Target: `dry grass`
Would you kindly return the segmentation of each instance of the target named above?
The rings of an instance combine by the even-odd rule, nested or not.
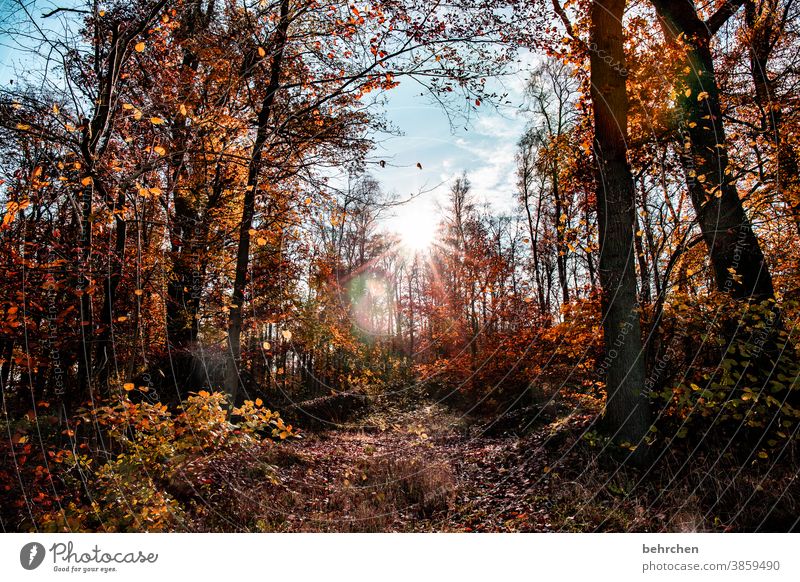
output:
[[[453,468],[445,462],[425,460],[420,456],[367,458],[345,474],[343,486],[336,491],[331,499],[330,508],[340,518],[334,523],[329,523],[332,529],[338,531],[366,532],[392,531],[403,524],[418,523],[436,518],[445,519],[454,502],[457,483]]]

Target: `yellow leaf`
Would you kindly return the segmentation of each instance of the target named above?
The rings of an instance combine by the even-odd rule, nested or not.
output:
[[[181,104],[179,108],[180,114],[186,116],[187,114],[187,110],[185,106],[186,105]]]
[[[684,93],[685,97],[687,97],[687,98],[691,96],[691,89],[686,89]]]
[[[290,341],[292,338],[292,332],[289,330],[284,330],[282,333],[283,338],[288,341]]]
[[[155,125],[159,125],[164,123],[164,121],[162,118],[158,117],[151,117],[150,120],[151,123]]]
[[[163,156],[167,153],[166,152],[165,148],[161,146],[154,146],[153,151],[159,155]]]
[[[271,349],[271,345],[270,342],[264,341],[266,342],[263,342],[262,346],[264,350],[269,350]]]
[[[145,47],[145,43],[144,42],[140,42],[136,44],[134,48],[136,51],[140,53],[144,51]]]
[[[128,103],[124,103],[122,106],[124,110],[130,110],[134,109],[134,106],[132,104]]]
[[[134,293],[136,296],[140,296],[143,295],[143,290],[141,289],[136,289],[134,292]]]
[[[141,119],[143,115],[141,111],[137,109],[136,108],[133,115],[135,120],[139,120]]]
[[[266,56],[266,52],[263,47],[258,47],[258,56],[262,58]]]
[[[22,123],[18,123],[16,127],[17,127],[17,129],[25,131],[25,130],[29,130],[31,126],[27,124]]]
[[[259,237],[256,242],[259,246],[263,246],[266,245],[267,241],[263,237]]]
[[[699,101],[702,101],[708,98],[709,96],[708,92],[704,91],[700,93],[699,93],[697,97],[698,102]]]
[[[81,181],[81,184],[84,186],[88,186],[93,183],[91,182],[93,181],[91,177],[87,176],[88,177],[84,177]]]
[[[127,391],[132,391],[135,387],[136,386],[132,383],[125,383],[123,386],[124,390]]]
[[[260,406],[259,407],[263,405],[263,403],[262,399],[258,398],[255,401],[256,406]]]

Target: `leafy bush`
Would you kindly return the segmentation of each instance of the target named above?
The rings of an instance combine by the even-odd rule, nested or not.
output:
[[[665,347],[655,367],[683,370],[681,375],[667,376],[653,395],[665,414],[658,426],[668,438],[703,438],[707,433],[726,445],[736,440],[747,444],[743,452],[768,460],[773,453],[796,439],[796,428],[800,415],[798,400],[800,396],[800,354],[796,340],[788,330],[794,330],[792,305],[787,304],[783,313],[779,313],[772,301],[749,304],[737,303],[724,294],[714,294],[695,299],[683,298],[668,305],[664,313]]]
[[[279,414],[264,407],[261,401],[245,401],[243,405],[230,411],[224,394],[201,391],[188,397],[175,413],[161,403],[132,402],[125,393],[118,401],[78,412],[65,434],[71,439],[71,448],[41,446],[42,452],[33,464],[27,455],[33,451],[23,439],[21,450],[10,451],[21,471],[21,490],[8,493],[17,494],[16,506],[21,529],[48,531],[167,531],[179,529],[204,529],[202,521],[215,503],[234,503],[239,497],[236,484],[250,477],[274,479],[275,468],[264,461],[274,438],[278,441],[297,436],[296,429],[284,423]],[[37,497],[35,505],[28,502],[29,496]],[[18,432],[25,433],[26,427],[17,426]]]

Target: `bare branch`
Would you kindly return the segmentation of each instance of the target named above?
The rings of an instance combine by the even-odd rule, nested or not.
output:
[[[729,0],[722,5],[719,9],[706,20],[705,24],[709,32],[709,36],[713,36],[738,10],[747,0]]]
[[[83,14],[91,14],[91,12],[87,10],[81,9],[72,8],[64,7],[60,7],[54,9],[49,12],[42,14],[41,18],[48,18],[53,16],[58,13],[63,12],[69,12]]]

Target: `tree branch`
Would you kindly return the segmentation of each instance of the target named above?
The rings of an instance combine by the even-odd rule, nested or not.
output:
[[[585,44],[574,32],[574,28],[567,14],[558,0],[552,0],[552,5],[555,12],[562,22],[565,27],[567,34],[570,38],[584,48]]]
[[[706,20],[705,24],[711,36],[715,35],[718,30],[727,22],[729,18],[735,14],[738,10],[747,0],[728,0],[713,14]]]
[[[41,18],[48,18],[60,12],[69,12],[83,14],[90,14],[91,12],[87,10],[81,9],[72,8],[64,7],[60,7],[54,9],[49,12],[42,14]]]

